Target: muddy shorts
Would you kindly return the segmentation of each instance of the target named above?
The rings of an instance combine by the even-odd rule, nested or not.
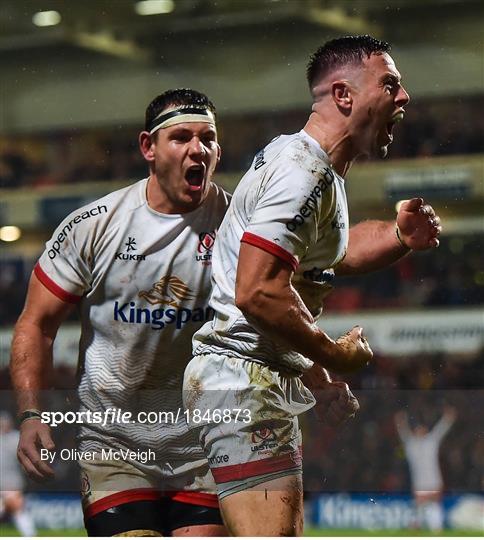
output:
[[[252,361],[219,355],[210,354],[193,357],[185,372],[183,396],[189,427],[197,432],[217,486],[219,498],[250,488],[267,481],[293,474],[300,474],[302,469],[302,455],[301,436],[297,416],[312,407],[315,402],[313,395],[303,384],[299,376],[278,371]]]
[[[81,471],[81,493],[84,515],[91,516],[110,507],[115,502],[119,504],[132,501],[157,499],[162,495],[166,495],[179,501],[196,504],[204,504],[218,506],[214,482],[208,467],[201,467],[191,484],[185,486],[183,490],[178,487],[171,490],[165,481],[163,489],[160,488],[156,475],[150,475],[139,469],[130,462],[118,460],[109,461],[93,460],[78,460]]]

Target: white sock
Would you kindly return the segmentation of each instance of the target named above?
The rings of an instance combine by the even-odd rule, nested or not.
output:
[[[13,513],[12,518],[14,524],[18,531],[22,536],[31,537],[36,535],[36,529],[32,519],[30,515],[24,510],[21,510]]]
[[[443,512],[441,504],[438,502],[431,502],[427,504],[426,513],[426,521],[429,529],[433,531],[441,531],[443,528]]]
[[[416,525],[417,529],[427,528],[426,508],[426,504],[424,503],[420,503],[416,505]]]

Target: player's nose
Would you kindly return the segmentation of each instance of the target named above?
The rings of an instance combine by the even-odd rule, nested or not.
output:
[[[189,154],[192,155],[204,155],[205,151],[204,145],[203,144],[201,140],[197,137],[192,137],[189,144]]]
[[[401,86],[395,100],[395,102],[398,107],[402,107],[406,105],[410,101],[410,97],[409,95],[403,86]]]

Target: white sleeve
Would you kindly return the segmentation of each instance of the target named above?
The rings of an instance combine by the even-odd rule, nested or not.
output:
[[[240,241],[254,245],[277,256],[291,265],[295,270],[310,245],[317,241],[320,225],[327,218],[334,203],[335,193],[334,185],[335,177],[329,166],[324,169],[324,173],[306,170],[293,161],[275,159],[265,174],[265,180],[262,184],[247,228]]]
[[[454,422],[453,420],[448,420],[445,416],[441,416],[443,417],[438,421],[430,432],[430,435],[438,441],[440,442],[446,434],[450,429]]]
[[[94,217],[104,210],[105,206],[95,206],[90,208],[85,207],[75,211],[62,221],[55,231],[52,237],[46,244],[46,248],[34,268],[35,275],[43,284],[48,289],[62,300],[76,304],[90,287],[92,278],[91,265],[94,258],[92,252],[94,229]]]
[[[403,423],[396,423],[396,427],[398,434],[400,438],[404,444],[408,442],[412,436],[412,433],[408,426],[408,425],[407,421]]]

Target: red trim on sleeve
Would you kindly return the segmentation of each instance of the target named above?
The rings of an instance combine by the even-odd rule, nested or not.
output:
[[[188,491],[181,491],[167,494],[172,500],[183,503],[188,504],[208,507],[213,508],[219,508],[218,497],[214,494],[205,493]]]
[[[241,242],[244,242],[259,248],[281,259],[292,267],[295,272],[298,266],[298,262],[296,258],[290,253],[286,250],[280,246],[266,239],[248,232],[245,232],[241,238]]]
[[[150,488],[137,488],[112,494],[96,501],[84,508],[84,515],[85,519],[88,519],[99,513],[104,511],[112,507],[132,502],[140,501],[159,500],[162,495],[160,491]]]
[[[293,469],[302,465],[302,457],[300,451],[296,451],[291,453],[279,456],[266,458],[258,461],[226,466],[212,468],[211,471],[216,482],[221,483],[241,480],[260,475],[277,472],[287,469]]]
[[[78,303],[83,297],[68,292],[63,289],[58,285],[45,273],[41,267],[38,261],[34,268],[34,273],[41,283],[51,292],[60,299],[66,302],[74,304]]]

